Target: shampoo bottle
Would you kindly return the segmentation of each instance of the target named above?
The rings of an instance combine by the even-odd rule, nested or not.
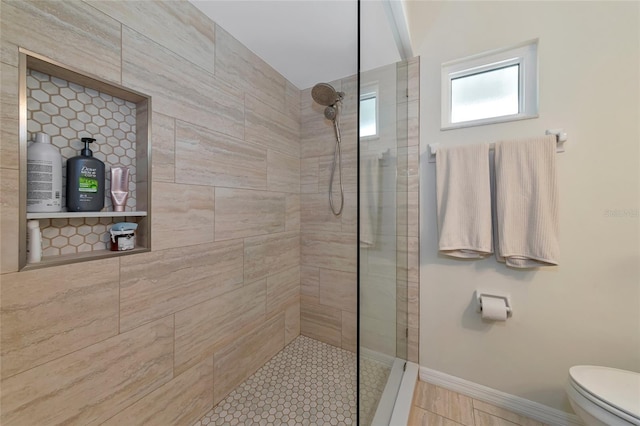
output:
[[[35,134],[35,141],[29,144],[27,151],[27,212],[60,212],[62,207],[61,201],[62,191],[62,158],[59,149],[51,145],[49,135],[42,133]]]
[[[81,139],[85,146],[80,155],[67,160],[66,201],[68,211],[75,212],[82,212],[101,211],[104,205],[105,166],[103,162],[93,157],[93,153],[89,148],[89,144],[95,142],[94,138],[83,138]]]

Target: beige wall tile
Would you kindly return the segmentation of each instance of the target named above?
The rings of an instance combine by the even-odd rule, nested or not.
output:
[[[122,77],[122,85],[153,96],[153,110],[187,122],[194,123],[239,138],[243,138],[244,128],[243,100],[241,92],[225,84],[211,74],[193,65],[181,57],[131,29],[123,26]],[[162,74],[156,71],[163,70]]]
[[[82,268],[73,265],[9,274],[2,276],[1,307],[1,329],[2,377],[8,377],[118,334],[118,287],[119,271],[117,258],[84,263]]]
[[[271,191],[277,191],[295,193],[300,193],[300,161],[298,157],[285,154],[272,150],[268,150],[267,157],[267,171],[268,189]]]
[[[522,426],[545,426],[544,423],[522,416],[512,412],[475,399],[473,399],[473,404],[475,411],[474,415],[475,415],[476,426],[485,425],[503,425],[495,417],[509,422],[508,425],[515,424]]]
[[[287,345],[297,337],[300,335],[300,302],[299,297],[296,302],[291,304],[286,308],[285,313],[285,345]]]
[[[407,359],[412,362],[419,363],[419,328],[413,327],[408,327],[407,352]]]
[[[320,304],[355,313],[357,309],[357,278],[356,273],[351,272],[337,271],[329,269],[320,268],[319,292],[320,298]]]
[[[419,89],[420,77],[420,57],[415,57],[408,60],[408,90],[409,94],[408,101],[419,101],[420,97]]]
[[[314,194],[318,192],[318,157],[311,157],[309,158],[302,158],[300,161],[301,176],[300,177],[300,193],[309,193]]]
[[[215,237],[217,241],[226,239],[239,238],[285,231],[285,194],[261,191],[225,188],[215,188],[216,207],[215,222]]]
[[[299,158],[300,154],[300,139],[298,130],[299,126],[295,119],[284,114],[277,109],[271,104],[267,104],[249,95],[245,95],[245,140],[256,143],[270,149],[276,150],[294,157]]]
[[[282,233],[246,238],[244,242],[244,274],[245,282],[250,282],[291,268],[300,264],[300,242],[299,233],[295,232],[285,232]]]
[[[285,101],[285,79],[264,61],[235,39],[220,26],[216,25],[215,75],[232,85],[263,100],[277,110],[283,110]]]
[[[213,358],[209,357],[199,364],[188,370],[128,407],[103,424],[107,426],[162,425],[190,425],[194,423],[213,407]]]
[[[357,317],[356,313],[352,312],[342,311],[342,316],[341,345],[342,349],[348,350],[356,353],[357,347]]]
[[[357,253],[356,236],[352,234],[345,234],[341,232],[302,232],[301,237],[301,254],[302,264],[306,266],[316,266],[325,268],[350,272],[356,272],[356,259]]]
[[[407,320],[408,326],[417,328],[419,325],[419,287],[418,283],[414,282],[407,282],[407,297],[408,297],[406,306],[407,310]]]
[[[186,185],[161,182],[155,182],[153,186],[153,214],[152,218],[153,250],[158,250],[214,242],[214,189],[208,186]]]
[[[319,285],[320,281],[320,275],[319,268],[315,267],[305,266],[301,266],[301,294],[307,296],[315,298],[315,303],[319,303],[320,291]]]
[[[7,425],[64,424],[100,424],[121,411],[133,402],[143,397],[171,379],[172,375],[173,331],[173,317],[168,317],[111,338],[4,380],[2,392],[2,423]]]
[[[342,347],[342,312],[338,309],[329,307],[309,302],[305,297],[301,297],[301,334],[338,347]]]
[[[129,330],[143,323],[160,318],[210,299],[242,286],[243,280],[243,243],[239,240],[165,250],[121,258],[120,309],[120,330]]]
[[[267,189],[267,153],[265,148],[216,132],[210,131],[204,128],[178,121],[176,131],[176,181],[180,183],[191,184],[211,185],[236,188],[259,189]]]
[[[191,62],[212,73],[214,73],[214,67],[215,24],[189,2],[161,2],[131,1],[98,1],[90,0],[90,4],[101,11],[159,44],[176,53]]]
[[[153,112],[152,115],[152,148],[153,152],[152,159],[152,177],[153,181],[158,181],[175,182],[175,119],[165,115]]]
[[[301,199],[301,229],[304,233],[318,231],[330,231],[337,232],[341,231],[342,227],[341,217],[336,217],[332,212],[329,204],[328,191],[324,192],[309,194],[304,193],[300,195]],[[338,208],[340,201],[340,197],[339,192],[333,194],[336,204]]]
[[[300,231],[300,194],[286,194],[286,206],[285,231]]]
[[[18,249],[19,233],[19,175],[18,170],[12,169],[0,169],[0,215],[1,219],[0,226],[0,242],[1,252],[0,265],[2,273],[14,272],[18,270],[19,266],[19,253]]]
[[[342,153],[342,181],[345,193],[354,193],[358,191],[357,184],[357,179],[358,161],[356,152],[350,152],[343,148]],[[331,172],[333,165],[333,153],[330,155],[319,157],[318,172],[319,192],[327,192],[329,187]],[[339,180],[338,169],[336,169],[333,185],[335,195],[339,194]],[[345,198],[349,196],[345,194]]]
[[[214,358],[214,404],[216,404],[284,347],[284,333],[285,321],[284,314],[280,314],[255,328],[252,332],[237,339],[231,344],[215,353]]]
[[[420,128],[420,124],[419,101],[413,101],[409,102],[407,111],[408,115],[407,123],[408,129],[407,133],[408,139],[408,146],[418,146],[420,137],[419,136]]]
[[[18,68],[2,63],[0,67],[0,167],[10,169],[19,169],[19,125],[18,120],[19,116],[18,97]]]
[[[79,1],[65,2],[30,1],[2,1],[2,62],[17,66],[17,45],[70,66],[115,82],[120,82],[120,67],[121,27],[119,23],[87,4]]]
[[[424,409],[467,426],[474,426],[473,406],[472,399],[468,397],[446,389],[419,380],[416,389],[415,404]]]
[[[287,80],[285,83],[285,109],[290,116],[298,123],[298,129],[299,131],[300,115],[301,114],[300,107],[300,97],[301,91],[293,84]]]
[[[300,267],[296,266],[282,272],[272,275],[267,278],[267,299],[266,306],[267,314],[283,311],[292,300],[298,300],[300,293]]]
[[[230,342],[247,332],[246,328],[264,319],[266,303],[266,280],[261,280],[225,294],[178,312],[175,315],[175,373],[179,374],[202,360]]]

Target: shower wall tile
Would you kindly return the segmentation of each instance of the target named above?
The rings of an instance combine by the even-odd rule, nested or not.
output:
[[[50,58],[65,64],[71,64],[82,71],[99,76],[113,82],[120,83],[121,26],[119,22],[111,18],[87,4],[79,1],[67,2],[23,1],[13,1],[3,0],[1,17],[2,33],[2,62],[18,66],[18,46],[43,54]]]
[[[342,349],[348,350],[352,352],[357,352],[357,314],[354,312],[342,311],[342,322],[341,326],[342,328],[341,345]]]
[[[348,272],[356,272],[357,266],[357,243],[355,235],[351,234],[344,234],[340,232],[305,232],[304,227],[301,236],[301,259],[303,265],[312,266],[317,266],[330,269]]]
[[[215,75],[235,87],[253,95],[270,105],[276,110],[280,111],[284,110],[285,102],[286,79],[260,58],[239,42],[220,26],[216,26]]]
[[[214,242],[214,189],[208,186],[186,185],[161,182],[156,182],[153,186],[153,214],[152,218],[153,250],[159,250]]]
[[[255,328],[251,333],[245,335],[214,354],[214,405],[219,402],[237,386],[257,370],[284,347],[284,334],[285,320],[284,315],[280,314]]]
[[[311,157],[309,158],[302,158],[300,161],[300,193],[318,193],[318,157]]]
[[[175,132],[175,119],[159,113],[152,112],[152,138],[153,136],[152,175],[153,181],[175,182],[175,157],[176,153]]]
[[[157,2],[96,1],[92,0],[87,3],[132,29],[170,50],[177,53],[185,59],[209,72],[214,73],[215,24],[208,19],[194,6],[188,2]]]
[[[290,193],[300,193],[300,160],[298,155],[294,156],[287,155],[273,150],[268,150],[267,157],[267,178],[269,191],[278,191]]]
[[[175,374],[180,374],[226,345],[242,336],[257,324],[263,322],[265,316],[266,296],[266,280],[261,280],[250,284],[245,284],[242,288],[238,289],[178,312],[175,315],[175,363],[174,370]]]
[[[1,330],[2,378],[8,377],[118,334],[118,259],[86,262],[81,270],[70,265],[4,275],[2,279],[1,306]]]
[[[315,303],[319,303],[320,291],[319,287],[320,273],[319,268],[315,267],[305,266],[301,266],[301,295],[305,296],[309,298],[313,298]]]
[[[300,300],[299,295],[297,299],[294,303],[292,303],[288,306],[285,311],[285,345],[287,345],[300,335]]]
[[[18,80],[18,68],[1,62],[0,67],[0,168],[19,169],[19,155],[18,116],[19,112],[18,101],[18,86],[16,83]]]
[[[342,223],[341,218],[334,215],[330,208],[328,191],[322,193],[306,194],[301,194],[301,222],[304,224],[303,228],[304,232],[322,231],[335,232],[340,232],[342,228]],[[340,202],[339,189],[334,194],[335,206],[338,207]]]
[[[105,426],[114,426],[125,425],[129,426],[148,425],[191,425],[213,407],[213,358],[209,357],[202,362],[178,376],[125,409],[104,423]]]
[[[273,105],[265,103],[250,95],[245,95],[245,140],[256,143],[263,146],[292,156],[299,157],[300,153],[299,125],[293,118],[288,116],[277,109]]]
[[[299,233],[295,232],[284,232],[262,236],[246,238],[244,241],[244,276],[245,282],[249,282],[263,278],[291,268],[300,264],[300,240]]]
[[[243,286],[243,244],[241,240],[234,240],[140,254],[136,256],[122,257],[120,264],[120,331],[128,330],[152,320],[166,316]]]
[[[296,86],[287,80],[285,84],[285,110],[288,115],[294,118],[298,125],[298,133],[300,130],[301,100],[300,91]]]
[[[301,322],[300,327],[302,335],[313,338],[338,347],[342,347],[342,313],[339,309],[314,303],[305,297],[301,297]]]
[[[15,169],[3,169],[0,169],[0,216],[2,219],[0,223],[0,233],[2,237],[0,240],[0,245],[2,252],[0,259],[1,272],[5,273],[18,271],[19,265],[18,255],[19,227],[19,171]]]
[[[286,194],[286,204],[285,231],[300,231],[300,194]]]
[[[187,184],[197,184],[235,188],[258,189],[267,189],[267,150],[258,145],[250,143],[216,132],[184,122],[178,121],[176,125],[176,182]]]
[[[345,193],[357,193],[357,176],[358,162],[357,153],[353,152],[347,152],[346,150],[342,152],[342,182],[344,187]],[[318,166],[318,180],[319,186],[324,191],[328,190],[334,157],[332,153],[331,155],[319,157]],[[336,169],[334,180],[334,194],[339,194],[339,170]]]
[[[211,74],[193,65],[178,55],[157,44],[135,31],[123,26],[122,77],[122,84],[152,96],[153,100],[153,109],[158,112],[175,117],[183,121],[194,123],[239,138],[244,138],[243,96],[241,92],[225,84]],[[160,74],[153,70],[164,70]]]
[[[300,292],[300,267],[296,266],[285,271],[272,275],[267,278],[267,290],[266,309],[267,315],[277,312],[283,312],[290,303],[294,300],[298,300]]]
[[[148,394],[172,378],[173,328],[173,317],[168,317],[111,338],[11,377],[3,381],[2,408],[2,423],[19,425],[34,424],[100,424],[121,411],[133,402]]]
[[[285,230],[285,194],[261,191],[224,188],[216,187],[215,192],[216,205],[215,224],[215,237],[217,241],[229,239],[246,237],[280,232]]]
[[[357,309],[357,286],[352,284],[357,281],[357,277],[356,273],[352,272],[335,271],[330,269],[320,268],[319,291],[319,298],[320,304],[335,307],[345,311],[355,313]]]

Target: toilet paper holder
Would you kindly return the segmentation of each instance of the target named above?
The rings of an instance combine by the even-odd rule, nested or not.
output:
[[[476,308],[476,312],[481,313],[482,311],[482,297],[489,297],[494,298],[503,299],[505,303],[507,311],[507,317],[512,317],[512,310],[510,300],[510,296],[499,295],[487,293],[479,291],[476,291],[476,297],[477,303]]]

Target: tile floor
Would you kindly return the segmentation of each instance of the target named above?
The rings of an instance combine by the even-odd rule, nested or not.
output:
[[[463,395],[419,380],[416,386],[409,424],[411,426],[532,426],[548,426],[542,423]]]
[[[192,426],[215,425],[356,425],[356,354],[303,336],[299,336],[290,344],[233,391],[229,395],[197,422]]]
[[[374,417],[380,398],[385,387],[391,370],[391,366],[370,358],[363,357],[361,360],[360,369],[361,380],[360,385],[360,425],[370,425]]]

